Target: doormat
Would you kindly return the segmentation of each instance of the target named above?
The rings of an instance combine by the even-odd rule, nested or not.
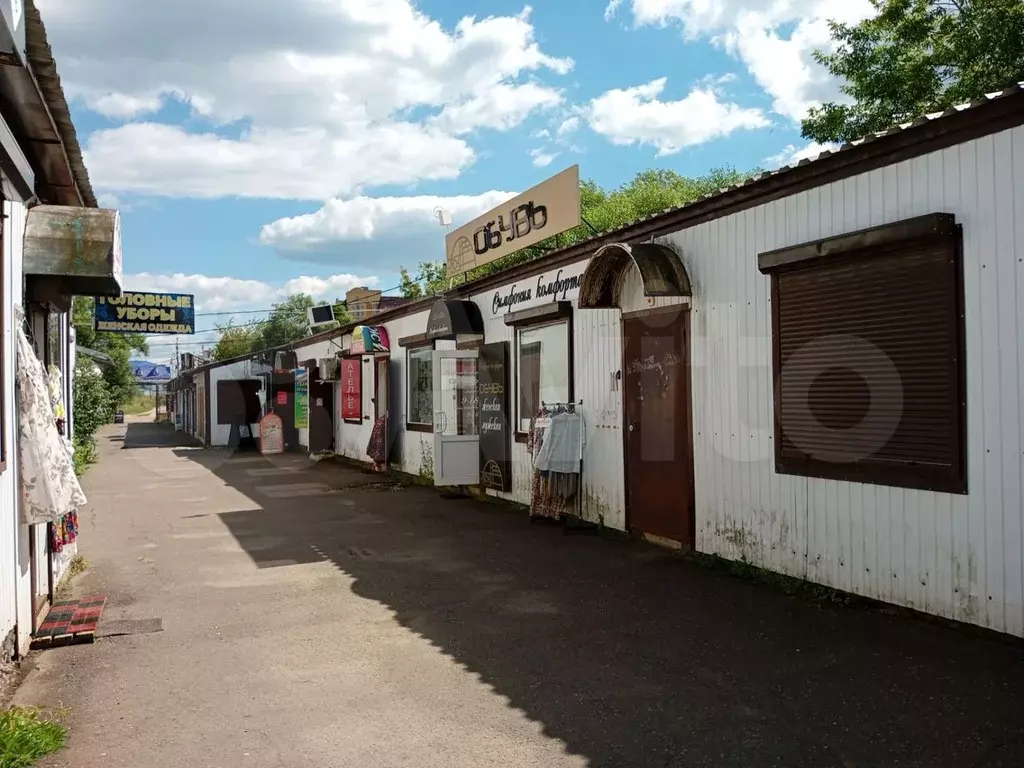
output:
[[[106,596],[94,596],[76,600],[68,600],[55,603],[50,609],[44,621],[33,635],[32,648],[39,648],[76,643],[93,642],[99,620],[106,602]]]

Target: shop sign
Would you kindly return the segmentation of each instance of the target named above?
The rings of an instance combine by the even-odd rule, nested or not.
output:
[[[309,413],[308,374],[305,369],[297,369],[295,375],[294,391],[295,411],[295,417],[294,421],[296,429],[308,428],[309,424]]]
[[[194,295],[184,294],[133,292],[125,292],[116,297],[97,296],[94,305],[94,330],[99,331],[117,333],[172,334],[194,334]]]
[[[535,282],[531,279],[527,282],[513,284],[495,291],[492,297],[491,306],[492,315],[505,314],[532,305],[577,299],[583,278],[582,274],[569,274],[559,269],[556,274],[546,273],[538,275]]]
[[[282,406],[286,406],[288,403],[288,397],[286,391],[278,391],[276,394],[276,401],[277,405]]]
[[[480,459],[480,484],[487,488],[506,492],[511,490],[511,440],[508,387],[509,377],[509,342],[497,342],[483,345],[479,350],[477,364],[477,378],[480,433],[479,443]]]
[[[259,423],[260,427],[260,450],[262,454],[266,455],[283,453],[284,448],[283,431],[283,426],[281,418],[275,414],[271,412],[262,417]]]
[[[579,166],[575,165],[562,172],[454,231],[446,235],[447,275],[453,276],[494,261],[576,227],[581,224]]]
[[[344,421],[362,421],[361,373],[362,367],[361,359],[353,358],[341,360],[341,381],[342,395],[341,414]]]

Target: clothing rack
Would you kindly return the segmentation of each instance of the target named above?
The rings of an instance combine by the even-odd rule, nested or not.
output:
[[[572,505],[572,509],[563,510],[560,521],[564,524],[563,533],[568,533],[574,530],[594,530],[597,526],[584,518],[583,511],[584,449],[586,438],[585,420],[581,422],[580,427],[579,464],[578,485]],[[558,402],[550,403],[542,401],[537,416],[550,419],[562,413],[579,414],[582,420],[583,414],[576,409],[582,409],[583,400],[576,402]],[[537,517],[531,511],[530,520],[532,524]]]

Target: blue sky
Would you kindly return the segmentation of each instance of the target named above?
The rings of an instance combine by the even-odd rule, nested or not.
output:
[[[443,232],[430,212],[441,203],[459,224],[572,164],[604,187],[615,187],[648,167],[668,168],[693,176],[725,164],[741,170],[781,165],[820,150],[800,138],[799,119],[813,103],[838,96],[837,85],[811,59],[811,51],[828,44],[827,18],[860,19],[869,12],[866,0],[792,0],[778,4],[758,0],[563,0],[526,5],[505,0],[481,6],[461,0],[296,0],[289,4],[235,0],[181,0],[169,7],[130,0],[38,0],[100,204],[121,208],[127,289],[194,292],[200,313],[260,310],[298,289],[331,300],[353,285],[396,287],[398,266],[443,258]],[[152,360],[168,358],[175,338],[155,339]],[[216,333],[206,332],[180,342],[193,349],[214,342]],[[203,315],[199,327],[205,330],[228,315]]]

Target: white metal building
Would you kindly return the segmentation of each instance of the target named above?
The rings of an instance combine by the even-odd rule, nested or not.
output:
[[[0,662],[26,652],[36,623],[47,607],[75,549],[67,545],[59,554],[51,551],[52,523],[28,526],[22,523],[16,382],[18,320],[16,306],[25,314],[23,327],[44,367],[51,365],[60,372],[65,410],[64,437],[70,436],[73,423],[73,389],[74,343],[69,321],[70,299],[76,295],[104,295],[120,292],[121,255],[118,212],[98,210],[40,16],[33,2],[24,4],[23,13],[0,15],[4,36],[14,44],[0,70],[0,176],[3,213],[0,268],[0,335],[3,350],[0,356]]]
[[[390,416],[391,467],[443,483],[469,484],[482,473],[477,452],[455,447],[458,437],[472,445],[474,420],[457,429],[436,385],[437,365],[452,374],[484,346],[506,341],[511,489],[487,492],[529,504],[532,467],[523,439],[525,413],[539,397],[577,402],[586,422],[582,513],[591,520],[852,592],[1017,635],[1024,635],[1024,408],[1024,243],[1019,236],[1024,215],[1024,86],[850,145],[507,271],[459,287],[440,300],[418,302],[371,318],[391,339],[388,354],[360,356],[359,419],[335,418],[335,452],[363,462],[375,418]],[[325,352],[297,347],[300,360]]]

